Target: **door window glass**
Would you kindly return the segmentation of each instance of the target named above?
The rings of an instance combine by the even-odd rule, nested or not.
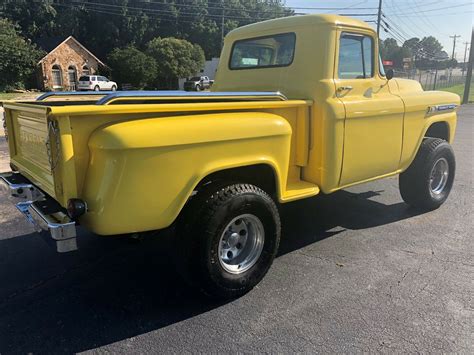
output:
[[[353,34],[343,33],[340,39],[339,50],[339,54],[338,77],[342,79],[359,79],[368,78],[373,76],[373,42],[371,37],[367,36]]]

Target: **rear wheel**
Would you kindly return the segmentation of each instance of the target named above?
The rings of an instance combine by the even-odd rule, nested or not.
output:
[[[449,194],[453,184],[455,173],[455,159],[453,151],[449,143],[441,139],[435,138],[427,138],[422,143],[415,159],[408,169],[399,176],[399,185],[401,196],[406,203],[412,206],[428,210],[436,209],[445,202]]]
[[[280,220],[277,207],[272,199],[267,193],[255,186],[247,184],[235,184],[208,191],[190,203],[183,219],[178,227],[179,248],[181,252],[178,260],[187,280],[193,285],[198,287],[207,295],[218,298],[234,298],[246,293],[262,280],[272,263],[277,252],[280,238]]]
[[[100,91],[100,88],[97,84],[94,88],[94,91]]]

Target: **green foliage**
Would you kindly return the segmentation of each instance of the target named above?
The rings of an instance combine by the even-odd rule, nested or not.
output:
[[[16,27],[9,21],[4,19],[0,19],[0,90],[4,90],[9,88],[22,87],[33,73],[37,62],[44,53],[38,50],[18,33]]]
[[[157,72],[156,63],[154,59],[133,46],[129,46],[122,49],[114,49],[108,57],[108,63],[112,70],[112,77],[120,84],[130,84],[135,88],[141,89],[145,87],[155,79]]]
[[[406,40],[400,48],[396,40],[392,38],[388,38],[381,42],[381,51],[383,59],[392,60],[394,63],[394,67],[398,69],[403,69],[403,58],[411,58],[415,60],[416,69],[434,69],[432,68],[444,69],[450,67],[455,67],[457,63],[456,59],[451,60],[447,54],[438,40],[432,36],[422,38],[422,40],[416,37]]]
[[[383,41],[381,41],[381,47],[380,45],[381,53],[381,54],[384,59],[393,60],[393,57],[396,52],[400,50],[400,48],[396,40],[392,38],[388,38]]]
[[[204,50],[207,58],[218,56],[221,48],[222,28],[224,34],[237,27],[268,19],[291,15],[293,11],[286,9],[283,0],[170,0],[163,1],[125,0],[90,1],[64,0],[0,0],[0,9],[5,17],[19,24],[23,35],[33,41],[45,36],[67,36],[72,35],[100,58],[106,58],[112,49],[125,47],[131,44],[142,49],[154,37],[172,37],[181,38],[200,45]]]
[[[158,78],[164,79],[167,87],[175,88],[177,79],[191,76],[200,71],[204,64],[205,58],[203,50],[199,45],[193,44],[185,40],[179,39],[172,37],[163,38],[157,37],[149,42],[147,46],[147,53],[154,58],[157,64],[157,74]]]

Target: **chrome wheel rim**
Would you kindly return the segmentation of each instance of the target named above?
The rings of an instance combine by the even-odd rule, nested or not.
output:
[[[449,166],[448,162],[445,158],[441,158],[436,161],[431,171],[430,178],[430,190],[433,195],[438,195],[442,193],[447,184],[448,179],[449,175]]]
[[[231,274],[240,274],[250,269],[258,260],[263,249],[265,236],[263,225],[259,218],[251,214],[244,214],[238,216],[231,220],[225,228],[221,236],[218,249],[219,261],[222,267]]]

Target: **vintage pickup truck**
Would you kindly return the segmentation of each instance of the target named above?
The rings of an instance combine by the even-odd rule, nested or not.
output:
[[[190,93],[174,92],[46,93],[33,102],[4,102],[12,171],[1,174],[1,178],[20,211],[37,226],[49,230],[60,251],[74,250],[76,246],[76,225],[80,224],[96,234],[105,236],[157,230],[174,226],[178,243],[177,263],[193,283],[214,297],[236,297],[253,288],[266,274],[277,252],[280,236],[279,205],[323,193],[327,194],[357,184],[398,174],[401,196],[409,205],[428,210],[437,208],[445,201],[452,187],[455,171],[455,159],[450,145],[454,137],[459,96],[445,92],[425,92],[418,82],[396,78],[380,64],[377,34],[366,23],[345,17],[329,15],[308,15],[271,20],[236,29],[226,36],[213,92]]]

